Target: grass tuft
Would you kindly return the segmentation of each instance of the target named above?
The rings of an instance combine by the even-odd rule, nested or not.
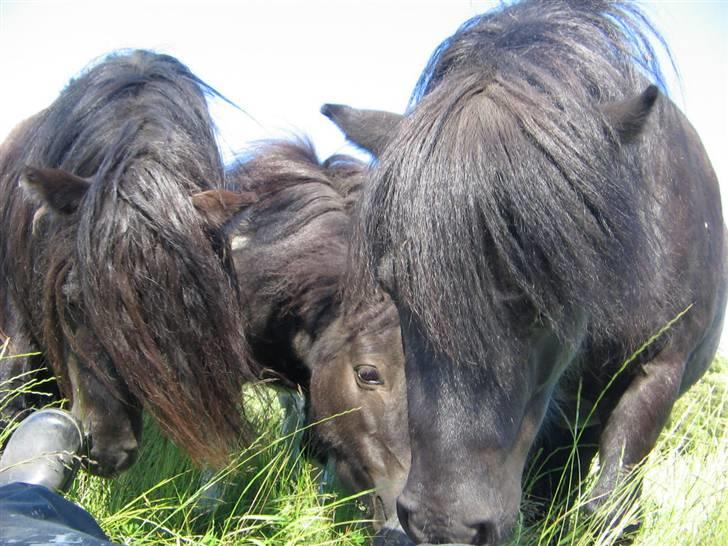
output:
[[[632,474],[629,481],[621,483],[594,515],[587,518],[584,510],[596,480],[598,464],[594,463],[588,476],[580,483],[568,468],[562,477],[565,487],[578,489],[572,499],[550,506],[546,519],[530,526],[520,522],[511,544],[562,546],[602,546],[628,543],[627,539],[640,546],[682,546],[688,544],[728,544],[728,460],[725,456],[728,451],[728,360],[719,356],[702,379],[677,401],[670,419],[649,456]],[[640,481],[643,489],[639,495]]]
[[[83,474],[76,482],[68,497],[89,509],[113,542],[143,545],[191,544],[200,545],[256,544],[261,545],[362,545],[368,543],[370,530],[357,498],[320,484],[321,469],[303,458],[299,450],[301,429],[284,435],[282,410],[272,389],[253,387],[247,394],[249,405],[258,414],[260,435],[251,445],[240,451],[226,467],[216,472],[198,468],[173,444],[163,436],[151,419],[145,419],[140,459],[130,470],[111,481]]]
[[[320,545],[365,545],[371,540],[366,513],[356,496],[350,496],[321,480],[321,469],[302,457],[300,447],[301,428],[290,433],[274,390],[257,385],[245,392],[261,433],[254,443],[241,450],[228,466],[218,472],[198,468],[161,433],[150,419],[145,419],[140,459],[131,469],[112,481],[81,473],[68,496],[89,511],[115,543],[140,545]],[[636,479],[621,485],[593,518],[585,518],[583,509],[596,476],[593,470],[580,484],[580,477],[567,472],[563,478],[563,487],[579,489],[569,502],[551,506],[546,519],[535,524],[519,523],[512,544],[563,546],[601,546],[619,543],[630,532],[635,545],[664,546],[691,544],[728,544],[728,419],[728,361],[718,357],[704,378],[677,402],[669,422],[650,456],[636,472]],[[639,478],[643,483],[642,497],[626,511],[622,509],[635,494]],[[27,382],[17,393],[42,391],[29,373]],[[0,429],[0,442],[4,442],[13,428]],[[0,350],[0,365],[9,357]],[[611,521],[614,513],[620,514],[619,521]],[[0,408],[10,400],[0,398]]]

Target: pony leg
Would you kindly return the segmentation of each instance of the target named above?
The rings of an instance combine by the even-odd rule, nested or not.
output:
[[[671,354],[659,357],[641,366],[612,411],[600,438],[599,455],[601,470],[600,475],[592,493],[592,499],[587,508],[592,512],[605,502],[608,496],[617,486],[650,452],[667,420],[674,403],[679,395],[686,360],[680,355]],[[637,491],[635,497],[639,495],[640,486]]]
[[[545,434],[537,443],[531,458],[531,468],[535,475],[529,489],[528,494],[533,514],[526,512],[527,516],[537,521],[547,516],[550,512],[552,503],[557,505],[567,502],[571,503],[579,493],[580,485],[588,474],[591,462],[598,449],[598,443],[601,430],[599,424],[593,424],[575,432],[565,427],[556,427]]]
[[[20,421],[27,415],[32,405],[31,395],[25,392],[27,387],[34,383],[36,372],[34,372],[30,357],[16,357],[12,355],[19,354],[13,345],[7,344],[5,354],[0,362],[0,424],[3,428],[13,421]]]

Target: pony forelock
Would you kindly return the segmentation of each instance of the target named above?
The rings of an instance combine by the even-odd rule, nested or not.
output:
[[[640,145],[624,148],[599,110],[599,104],[634,96],[646,87],[646,74],[659,81],[660,73],[644,52],[650,50],[648,35],[639,30],[645,19],[633,6],[616,2],[533,2],[519,4],[472,19],[435,51],[415,91],[411,111],[376,166],[362,200],[355,237],[354,252],[358,293],[372,285],[372,273],[385,262],[392,270],[398,304],[406,306],[421,323],[436,348],[463,362],[506,361],[520,353],[517,345],[529,328],[544,323],[568,342],[580,317],[586,315],[596,336],[625,335],[659,306],[669,285],[652,261],[661,255],[641,178]]]

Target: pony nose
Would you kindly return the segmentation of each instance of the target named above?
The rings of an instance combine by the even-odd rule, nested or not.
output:
[[[400,523],[407,535],[416,543],[488,546],[495,546],[497,542],[497,533],[495,524],[485,518],[479,518],[476,522],[460,523],[455,523],[447,517],[440,517],[428,515],[426,510],[410,499],[401,494],[397,501],[397,512]],[[438,524],[448,520],[448,524],[444,526]]]
[[[134,440],[130,440],[118,445],[109,446],[105,445],[97,446],[91,440],[91,446],[88,453],[88,460],[86,463],[86,469],[91,473],[103,477],[114,477],[126,470],[137,460],[139,444]]]

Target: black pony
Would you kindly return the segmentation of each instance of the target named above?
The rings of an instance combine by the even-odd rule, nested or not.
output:
[[[404,364],[397,313],[390,299],[379,291],[356,309],[345,308],[341,298],[346,277],[353,208],[358,198],[367,167],[351,158],[337,155],[320,164],[310,144],[302,141],[262,143],[251,150],[228,174],[240,190],[254,192],[259,200],[245,212],[245,217],[232,232],[233,255],[238,271],[251,351],[263,368],[263,377],[277,378],[278,384],[304,392],[308,423],[323,421],[308,432],[306,442],[312,454],[333,464],[336,476],[350,491],[376,490],[371,502],[376,525],[395,517],[395,501],[404,483],[409,456],[406,428],[406,400],[404,392]],[[334,419],[327,418],[358,408]]]
[[[416,88],[409,114],[400,120],[332,105],[323,110],[356,140],[381,155],[364,193],[354,237],[360,288],[370,286],[374,278],[391,294],[399,312],[406,358],[407,396],[412,465],[397,507],[401,523],[413,541],[497,544],[506,540],[518,512],[524,466],[531,449],[555,452],[574,441],[571,433],[561,434],[581,419],[577,409],[595,404],[596,417],[581,439],[579,458],[585,468],[598,449],[600,468],[591,510],[650,452],[676,399],[703,374],[715,354],[722,326],[726,295],[724,228],[717,180],[698,137],[681,112],[649,82],[662,80],[650,42],[656,33],[635,5],[616,1],[530,1],[523,2],[471,19],[436,49]],[[630,355],[657,333],[658,337],[632,361]],[[581,406],[574,401],[581,382]]]
[[[54,103],[17,127],[0,149],[0,194],[4,202],[0,216],[0,264],[3,280],[0,290],[0,328],[10,339],[9,355],[40,351],[43,355],[4,361],[0,376],[5,381],[25,371],[47,368],[58,377],[61,393],[71,401],[71,409],[82,421],[90,438],[90,470],[110,476],[133,463],[140,439],[140,411],[149,410],[169,436],[199,461],[220,464],[244,428],[239,406],[241,381],[253,377],[236,302],[239,296],[223,224],[248,202],[249,196],[222,191],[224,175],[205,98],[212,91],[175,58],[141,50],[109,56],[70,82]],[[6,411],[5,418],[20,418],[32,400],[20,396]]]

